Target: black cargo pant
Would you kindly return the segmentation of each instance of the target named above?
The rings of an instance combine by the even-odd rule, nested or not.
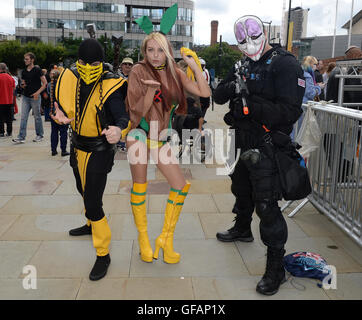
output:
[[[251,223],[253,211],[255,210],[260,219],[260,233],[261,239],[266,246],[270,247],[279,248],[283,247],[287,240],[288,233],[286,223],[278,205],[278,201],[282,198],[277,168],[274,160],[267,156],[261,147],[261,157],[258,163],[252,164],[250,160],[243,161],[240,158],[234,170],[230,176],[232,181],[231,190],[236,199],[235,207],[238,215],[237,219],[242,223],[240,224],[246,226]]]

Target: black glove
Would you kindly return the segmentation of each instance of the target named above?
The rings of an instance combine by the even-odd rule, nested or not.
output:
[[[232,100],[233,108],[233,115],[235,120],[240,120],[250,116],[250,109],[247,102],[246,108],[243,104],[243,100],[241,96],[239,95]]]
[[[252,112],[253,116],[261,111],[261,110],[265,104],[269,104],[271,103],[267,100],[259,96],[255,95],[250,95],[246,97],[247,104],[250,109]]]
[[[234,122],[234,118],[232,112],[230,111],[224,115],[223,119],[225,123],[229,126],[233,126]]]
[[[232,81],[228,82],[223,85],[223,89],[225,96],[230,97],[230,101],[231,100],[235,97],[235,90],[236,86],[235,81]]]

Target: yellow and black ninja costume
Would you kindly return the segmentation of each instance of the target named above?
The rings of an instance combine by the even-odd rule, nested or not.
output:
[[[102,207],[102,199],[107,179],[107,174],[111,171],[114,161],[115,149],[113,144],[109,144],[105,136],[100,133],[109,126],[117,126],[122,130],[122,134],[127,130],[129,119],[124,103],[127,91],[127,84],[126,80],[117,76],[110,72],[103,70],[103,50],[100,44],[95,39],[87,39],[82,42],[79,48],[76,67],[64,70],[58,80],[55,92],[55,97],[62,112],[70,119],[75,118],[71,123],[71,147],[70,162],[76,181],[77,190],[82,195],[87,219],[87,224],[82,227],[70,230],[70,235],[76,236],[88,234],[92,234],[93,244],[97,253],[97,260],[89,276],[91,280],[97,280],[105,276],[110,263],[109,246],[111,238],[111,232]],[[97,61],[102,63],[93,66]]]

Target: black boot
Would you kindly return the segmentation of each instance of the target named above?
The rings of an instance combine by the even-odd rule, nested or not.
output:
[[[83,226],[78,228],[73,229],[69,231],[69,235],[74,236],[90,235],[92,234],[92,230],[90,225],[89,227],[87,224]]]
[[[89,279],[93,281],[99,280],[105,276],[106,274],[111,261],[110,256],[108,253],[106,256],[98,256],[89,276]]]
[[[285,274],[285,270],[283,264],[283,259],[285,252],[284,248],[279,249],[268,247],[267,253],[267,257],[266,270],[264,275],[257,285],[256,290],[258,292],[265,295],[272,295],[278,292],[280,285],[286,281]]]
[[[254,239],[251,230],[250,223],[251,225],[251,220],[247,221],[242,221],[241,217],[238,213],[233,221],[235,221],[235,225],[231,228],[226,231],[222,232],[217,232],[216,237],[219,241],[228,242],[237,241],[248,242],[252,242]]]

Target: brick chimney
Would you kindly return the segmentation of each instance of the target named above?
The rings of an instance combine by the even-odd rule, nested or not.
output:
[[[212,21],[211,22],[211,42],[210,44],[211,46],[217,43],[218,29],[218,21],[214,20]]]

